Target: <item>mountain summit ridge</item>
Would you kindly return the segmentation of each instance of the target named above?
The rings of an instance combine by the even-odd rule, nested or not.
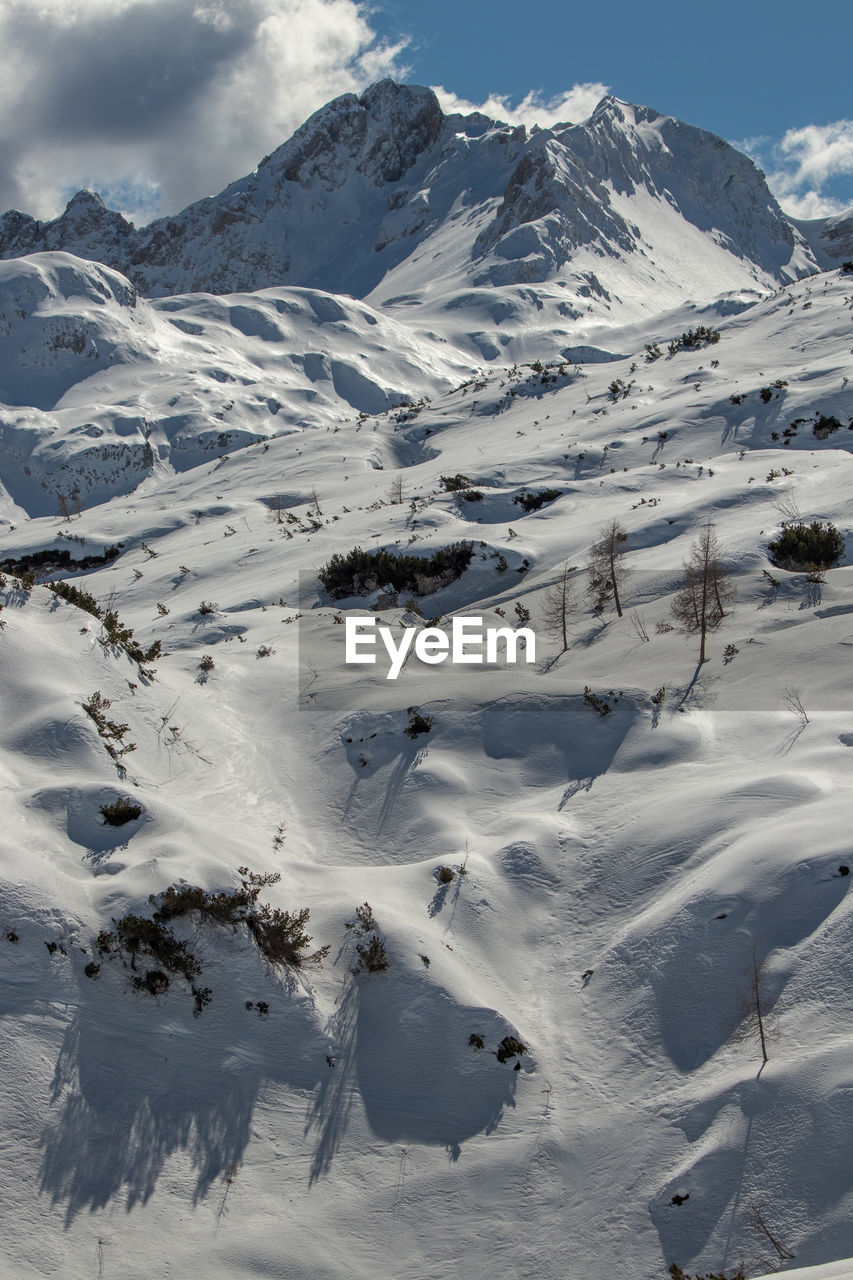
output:
[[[45,223],[13,210],[0,217],[0,258],[54,250],[71,252],[119,270],[147,297],[202,291],[219,294],[290,284],[360,297],[451,294],[465,288],[558,283],[604,305],[620,284],[611,269],[601,278],[595,262],[660,260],[663,268],[641,284],[644,291],[663,287],[659,310],[695,293],[698,277],[705,298],[739,287],[769,289],[818,270],[816,254],[778,205],[755,164],[717,136],[650,109],[606,95],[585,122],[530,130],[473,115],[446,115],[432,89],[384,79],[360,94],[345,93],[318,110],[251,173],[179,212],[139,229],[90,191],[77,192],[61,216]],[[689,288],[678,289],[678,274],[691,277]]]

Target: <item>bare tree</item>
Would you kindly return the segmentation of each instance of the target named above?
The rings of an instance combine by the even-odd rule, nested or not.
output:
[[[766,1217],[766,1207],[764,1202],[755,1200],[750,1202],[748,1206],[750,1214],[750,1228],[761,1238],[767,1241],[773,1247],[778,1259],[778,1263],[793,1259],[795,1255],[781,1242],[777,1233],[768,1225]]]
[[[577,593],[576,568],[566,561],[560,568],[558,579],[548,588],[544,598],[543,622],[547,634],[560,641],[562,645],[561,652],[565,652],[569,647],[568,630],[571,617],[577,609],[579,604]]]
[[[742,1001],[742,1021],[733,1038],[738,1042],[757,1036],[761,1051],[763,1066],[768,1062],[768,1044],[775,1039],[778,1033],[777,1025],[765,995],[763,966],[757,961],[756,945],[753,940],[751,961],[749,969],[747,990]]]
[[[404,480],[401,473],[390,482],[387,496],[392,505],[398,505],[404,501],[405,491]]]
[[[642,643],[646,643],[650,641],[643,614],[641,612],[632,614],[632,623],[634,631],[638,638]]]
[[[699,664],[706,662],[706,638],[708,631],[716,629],[720,625],[735,594],[734,585],[724,571],[720,558],[720,546],[709,522],[702,530],[691,548],[690,555],[684,566],[682,584],[672,603],[672,612],[677,622],[691,633],[698,633],[700,637]]]
[[[793,491],[789,490],[781,494],[774,505],[780,517],[782,525],[796,524],[803,519]]]
[[[810,721],[802,701],[801,692],[798,687],[790,686],[784,690],[783,700],[785,705],[797,718],[804,727]]]
[[[615,519],[600,530],[598,540],[590,547],[589,581],[588,590],[593,600],[593,611],[600,614],[611,599],[620,618],[623,613],[619,590],[627,575],[627,571],[621,560],[627,544],[627,530]]]

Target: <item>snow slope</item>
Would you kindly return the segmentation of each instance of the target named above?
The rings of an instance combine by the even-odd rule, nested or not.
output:
[[[153,676],[103,638],[98,619],[7,571],[0,634],[0,772],[4,793],[0,862],[2,1275],[382,1277],[518,1276],[656,1280],[673,1260],[689,1271],[768,1270],[776,1255],[749,1227],[755,1204],[809,1280],[837,1280],[853,1259],[848,958],[851,944],[849,798],[853,711],[850,484],[853,281],[834,270],[764,296],[629,316],[582,362],[536,346],[536,328],[515,327],[528,363],[467,367],[456,346],[353,301],[301,288],[123,303],[119,278],[63,255],[39,255],[5,269],[37,292],[26,348],[56,356],[57,403],[4,411],[114,424],[117,404],[156,385],[195,404],[204,359],[236,379],[221,391],[243,407],[258,393],[238,378],[264,350],[282,414],[294,415],[308,381],[323,393],[309,432],[249,418],[255,443],[219,442],[178,464],[173,434],[142,486],[115,489],[102,459],[91,464],[103,500],[70,519],[38,506],[39,482],[4,462],[8,499],[0,560],[51,547],[82,556],[122,543],[119,558],[68,579],[116,610],[142,644],[163,643]],[[424,625],[406,600],[329,600],[316,578],[322,564],[355,546],[426,552],[471,538],[475,559],[459,581],[416,603],[427,617],[480,616],[497,625],[528,608],[539,639],[535,665],[406,666],[398,681],[343,663],[343,616],[377,606],[384,623]],[[279,970],[263,962],[249,934],[191,916],[175,925],[200,959],[213,1000],[197,1017],[185,982],[158,996],[132,990],[132,970],[94,950],[98,933],[176,882],[235,890],[244,866],[282,877],[263,891],[274,907],[309,908],[313,945],[331,948],[322,966]],[[544,595],[564,562],[584,567],[598,529],[616,518],[627,529],[625,618],[579,609],[566,654],[543,631]],[[737,586],[737,602],[698,670],[696,640],[671,627],[670,603],[693,538],[710,518]],[[804,518],[835,521],[849,552],[822,584],[770,566],[765,549],[794,502]],[[90,315],[103,369],[84,381],[73,346],[51,351],[52,313]],[[755,1035],[737,1040],[754,950],[774,1039],[764,1068]],[[382,395],[344,410],[333,362],[363,354]],[[370,903],[390,968],[356,975],[356,906]],[[82,705],[98,690],[135,750],[114,760]],[[668,341],[700,322],[720,330],[716,345],[668,355]],[[98,809],[122,795],[142,809],[126,827],[105,827]],[[513,499],[547,486],[560,494],[529,514]],[[462,472],[484,496],[470,502],[440,482]],[[429,734],[406,736],[411,707],[434,719]],[[494,1052],[508,1034],[529,1051],[502,1063]],[[328,366],[313,382],[307,364],[323,338]],[[784,698],[797,687],[809,721],[793,717]],[[587,688],[613,708],[602,717],[584,699]],[[838,418],[838,430],[814,435],[819,416]],[[403,390],[422,403],[390,407]]]
[[[0,263],[0,445],[0,512],[49,515],[64,503],[71,509],[132,491],[145,481],[194,467],[209,457],[292,431],[335,428],[345,414],[376,412],[448,387],[471,368],[469,360],[434,334],[413,329],[356,301],[306,289],[267,289],[251,295],[192,295],[148,303],[116,272],[64,253],[48,253]]]

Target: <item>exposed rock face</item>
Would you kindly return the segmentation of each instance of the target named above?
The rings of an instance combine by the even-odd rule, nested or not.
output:
[[[853,258],[853,210],[824,220],[819,233],[818,242],[819,248],[827,260],[826,265],[829,266],[841,261]]]

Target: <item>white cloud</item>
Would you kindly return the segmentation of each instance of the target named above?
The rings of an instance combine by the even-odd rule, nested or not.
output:
[[[814,219],[828,217],[841,213],[850,207],[850,203],[810,190],[800,193],[783,192],[782,185],[775,181],[776,175],[768,175],[768,182],[784,212],[791,218],[800,219]]]
[[[779,144],[779,151],[788,163],[795,166],[793,179],[797,186],[809,183],[821,186],[834,176],[853,174],[853,120],[842,120],[823,126],[810,125],[799,129],[789,130]]]
[[[59,213],[70,193],[82,186],[127,193],[123,211],[147,221],[153,216],[152,191],[158,195],[160,212],[174,212],[192,200],[213,193],[252,168],[319,107],[345,91],[359,92],[382,75],[404,76],[403,47],[379,44],[362,0],[38,0],[4,0],[0,7],[0,211],[14,206],[44,218]],[[135,206],[133,192],[145,193]]]
[[[812,125],[790,130],[775,144],[765,137],[746,139],[736,144],[765,168],[768,184],[785,212],[790,216],[804,219],[826,217],[843,212],[850,204],[825,191],[826,187],[839,179],[853,175],[853,121],[841,120],[822,126]]]
[[[576,123],[587,119],[598,103],[609,91],[608,86],[596,81],[576,85],[563,93],[550,98],[543,98],[541,94],[531,90],[515,107],[510,106],[509,98],[502,95],[491,95],[482,103],[473,103],[440,86],[432,86],[445,112],[467,114],[477,111],[493,119],[512,124],[523,124],[528,127],[537,124],[543,127],[562,122]]]

